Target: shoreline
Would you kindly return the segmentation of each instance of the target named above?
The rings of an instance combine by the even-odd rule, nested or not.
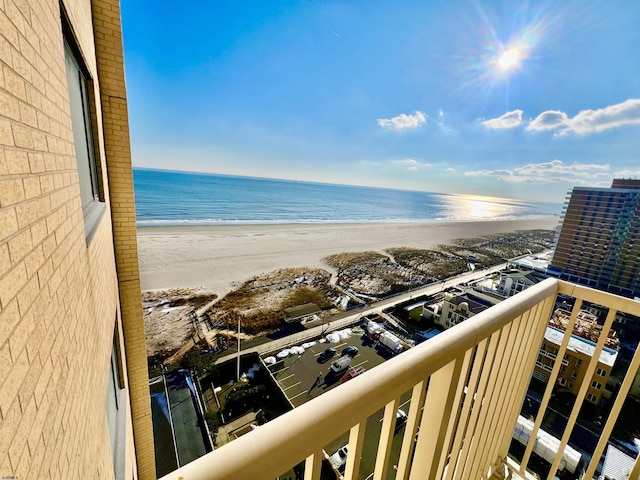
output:
[[[138,231],[151,231],[155,229],[197,229],[251,227],[276,227],[299,226],[351,226],[374,225],[432,225],[436,226],[448,224],[470,224],[490,222],[529,222],[544,221],[555,218],[559,223],[561,216],[553,214],[547,215],[535,215],[528,217],[506,218],[486,218],[474,220],[456,220],[444,219],[422,220],[418,219],[380,220],[371,221],[367,220],[360,221],[352,220],[338,221],[334,220],[326,221],[302,221],[298,220],[289,222],[277,221],[223,221],[210,223],[197,221],[192,222],[188,221],[171,223],[171,221],[158,221],[154,223],[143,223],[137,222],[136,227]]]
[[[146,226],[137,227],[141,286],[142,291],[178,288],[204,288],[222,297],[236,286],[256,275],[283,268],[303,267],[331,269],[321,260],[329,255],[345,252],[383,251],[389,248],[404,247],[430,250],[459,238],[469,238],[498,233],[538,229],[552,230],[558,226],[560,218],[555,216],[515,220],[394,222],[360,223],[306,223]]]

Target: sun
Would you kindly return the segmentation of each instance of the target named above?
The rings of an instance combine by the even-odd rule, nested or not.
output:
[[[500,56],[498,60],[498,64],[502,70],[508,70],[514,67],[517,63],[520,58],[520,51],[516,48],[512,48],[507,50]]]

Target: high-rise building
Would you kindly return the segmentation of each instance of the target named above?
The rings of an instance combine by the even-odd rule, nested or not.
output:
[[[0,2],[0,475],[4,478],[37,479],[156,478],[137,252],[135,215],[119,4],[118,0],[66,0],[45,2]]]
[[[597,188],[575,187],[566,203],[563,222],[550,268],[562,278],[613,293],[629,297],[640,296],[640,180],[614,179],[611,188]]]

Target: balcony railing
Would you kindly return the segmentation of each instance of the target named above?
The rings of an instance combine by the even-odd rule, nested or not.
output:
[[[162,480],[274,479],[301,462],[305,462],[305,480],[319,479],[325,446],[341,435],[349,432],[348,453],[344,475],[346,479],[358,479],[368,418],[383,408],[383,416],[372,479],[383,480],[396,468],[395,479],[444,479],[448,480],[500,478],[509,471],[530,478],[527,466],[562,363],[555,362],[522,459],[519,463],[509,459],[507,454],[549,319],[559,292],[576,298],[567,330],[571,333],[583,300],[609,308],[603,331],[589,364],[548,475],[551,480],[556,474],[597,365],[599,356],[618,310],[640,316],[640,303],[550,278],[448,330],[428,341],[336,388],[166,476]],[[584,477],[592,478],[640,364],[637,349]],[[390,457],[397,411],[404,393],[411,391],[410,405],[398,461],[391,467]],[[562,359],[566,351],[570,335],[566,334],[557,354]],[[640,462],[636,462],[630,478],[639,478]]]

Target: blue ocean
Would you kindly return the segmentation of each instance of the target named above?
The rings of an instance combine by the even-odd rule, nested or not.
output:
[[[533,203],[501,198],[459,195],[307,182],[135,168],[134,176],[137,223],[141,226],[247,224],[394,222],[459,221],[524,219],[559,214],[563,205],[550,203]]]

